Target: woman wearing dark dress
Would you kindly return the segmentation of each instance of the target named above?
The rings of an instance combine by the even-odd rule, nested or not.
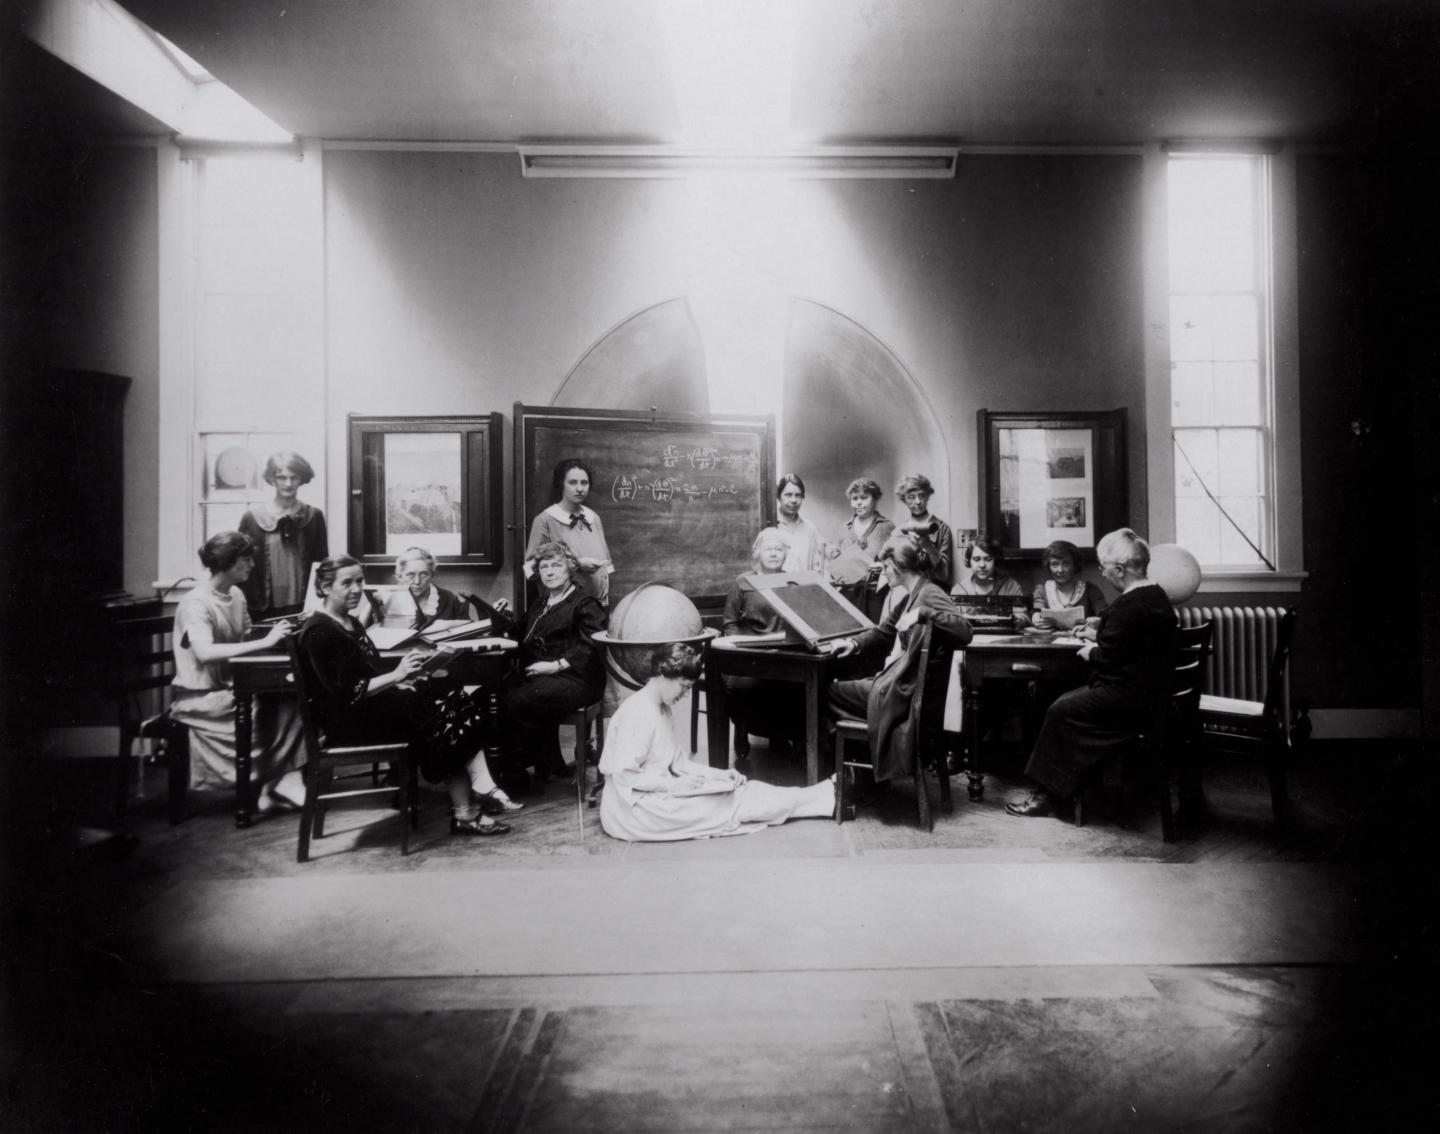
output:
[[[315,586],[323,606],[309,616],[299,631],[299,648],[313,680],[321,729],[331,744],[362,744],[402,739],[414,746],[421,772],[429,782],[445,782],[452,804],[451,834],[488,836],[505,834],[511,828],[481,813],[487,808],[472,792],[482,797],[493,811],[520,810],[494,783],[478,740],[464,746],[437,745],[426,738],[438,703],[413,683],[428,655],[416,650],[402,656],[394,669],[386,672],[375,647],[352,614],[363,594],[364,579],[361,565],[348,555],[324,560],[317,566]]]
[[[238,529],[252,540],[255,548],[255,568],[243,589],[252,615],[268,617],[299,612],[304,604],[311,566],[328,556],[328,534],[322,510],[299,501],[298,490],[314,478],[314,469],[304,457],[287,450],[270,455],[262,478],[275,488],[274,500],[255,504],[241,518]]]
[[[1073,797],[1088,775],[1120,744],[1153,725],[1157,714],[1166,709],[1173,672],[1177,622],[1173,607],[1160,585],[1148,579],[1149,549],[1146,542],[1126,527],[1105,535],[1096,547],[1102,577],[1123,593],[1099,615],[1099,628],[1078,630],[1077,636],[1091,639],[1078,652],[1093,665],[1090,684],[1063,694],[1049,708],[1025,770],[1028,777],[1038,785],[1026,799],[1007,804],[1007,812],[1024,817],[1052,814],[1058,802]]]
[[[574,581],[578,567],[575,553],[565,544],[551,541],[542,543],[535,549],[536,571],[543,595],[509,633],[519,641],[518,671],[501,694],[503,717],[509,730],[512,750],[518,745],[522,764],[535,767],[537,778],[568,779],[574,771],[561,756],[558,733],[559,718],[599,700],[604,690],[603,660],[592,638],[607,626],[607,614],[598,600],[580,589]]]
[[[725,675],[727,714],[735,724],[735,755],[743,760],[750,755],[749,726],[752,721],[758,725],[758,730],[775,739],[778,734],[790,735],[797,725],[803,730],[803,704],[795,705],[794,682],[768,681],[746,676]],[[743,574],[732,584],[724,606],[722,634],[727,637],[768,634],[786,629],[778,613],[760,591],[748,585]],[[752,545],[751,573],[772,574],[781,572],[790,547],[789,541],[777,528],[763,528]]]

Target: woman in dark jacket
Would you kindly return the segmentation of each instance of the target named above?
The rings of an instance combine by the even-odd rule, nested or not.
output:
[[[519,810],[493,782],[478,737],[467,744],[454,745],[436,741],[429,735],[438,702],[413,684],[428,655],[416,650],[403,655],[393,670],[386,671],[375,647],[352,613],[363,595],[364,580],[361,565],[348,555],[322,560],[316,568],[315,589],[324,604],[303,623],[298,638],[301,656],[308,667],[321,730],[332,745],[362,744],[396,740],[408,741],[416,752],[421,773],[431,782],[446,782],[452,804],[451,834],[488,836],[507,833],[511,827],[486,817],[471,790],[488,801],[492,810]]]
[[[972,639],[971,627],[949,595],[930,578],[938,563],[930,543],[899,534],[892,536],[881,553],[881,562],[889,584],[906,591],[879,626],[856,638],[843,639],[836,649],[836,654],[889,655],[882,670],[875,677],[831,683],[828,702],[834,716],[866,719],[876,782],[910,774],[914,739],[908,727],[910,706],[923,675],[919,671],[919,651],[912,648],[911,628],[927,621],[961,647]]]
[[[1099,615],[1099,628],[1079,630],[1079,636],[1093,639],[1078,651],[1093,665],[1090,685],[1066,692],[1051,705],[1024,771],[1039,786],[1025,799],[1007,804],[1007,812],[1024,817],[1052,814],[1058,801],[1070,799],[1084,784],[1086,776],[1121,744],[1154,726],[1157,715],[1167,708],[1174,668],[1177,621],[1172,605],[1160,585],[1148,579],[1149,549],[1144,540],[1128,527],[1105,535],[1096,547],[1102,577],[1123,593]]]
[[[578,567],[575,555],[564,543],[544,542],[535,549],[536,573],[544,593],[510,632],[519,642],[518,672],[502,693],[502,711],[514,744],[519,744],[523,765],[535,767],[537,778],[568,779],[575,771],[562,760],[557,727],[561,717],[600,700],[604,687],[603,659],[592,638],[607,626],[607,615],[600,602],[573,583]]]

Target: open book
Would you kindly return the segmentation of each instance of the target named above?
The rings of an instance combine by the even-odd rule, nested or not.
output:
[[[450,642],[468,638],[485,636],[492,630],[492,622],[489,618],[484,620],[437,620],[428,624],[418,635],[426,641],[432,643]]]

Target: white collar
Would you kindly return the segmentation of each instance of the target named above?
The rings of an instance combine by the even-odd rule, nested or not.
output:
[[[545,508],[544,512],[568,527],[573,527],[576,523],[571,519],[578,513],[572,513],[558,502]],[[598,520],[597,514],[586,505],[580,505],[578,515],[587,527],[594,529]]]

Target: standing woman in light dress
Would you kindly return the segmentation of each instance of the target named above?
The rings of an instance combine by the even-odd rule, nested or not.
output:
[[[628,841],[669,841],[748,833],[798,818],[832,817],[835,803],[833,778],[802,788],[779,787],[749,779],[734,770],[715,769],[692,759],[676,734],[672,708],[692,688],[700,672],[700,654],[684,643],[660,647],[650,656],[653,675],[644,687],[620,705],[609,725],[600,765],[606,780],[600,810],[601,826],[609,836]]]
[[[306,601],[311,567],[328,556],[328,535],[323,511],[299,500],[298,489],[314,480],[314,469],[303,456],[284,450],[268,457],[262,478],[276,490],[272,501],[256,503],[243,515],[238,529],[253,541],[255,552],[255,569],[244,588],[250,610],[257,615],[274,616],[299,612]]]
[[[210,537],[199,551],[199,559],[210,575],[181,599],[174,614],[173,647],[176,664],[171,715],[189,729],[190,786],[199,789],[232,788],[236,785],[235,700],[230,659],[276,648],[291,631],[287,622],[274,625],[264,637],[247,641],[252,625],[242,588],[254,568],[254,548],[249,536],[230,530]],[[255,721],[256,751],[252,777],[259,786],[257,808],[262,813],[284,805],[299,805],[305,792],[298,772],[293,770],[301,758],[303,738],[294,706],[275,698],[260,698]]]
[[[788,541],[789,549],[782,569],[787,572],[798,571],[823,572],[830,550],[817,529],[799,514],[807,491],[799,474],[787,473],[779,479],[776,489],[778,516],[776,527]]]
[[[554,490],[560,499],[539,513],[533,521],[525,553],[524,569],[527,579],[535,576],[538,550],[545,544],[562,543],[572,550],[576,564],[573,582],[580,591],[595,598],[608,609],[609,579],[613,565],[600,516],[585,503],[591,491],[594,475],[588,464],[577,458],[561,459],[554,469]]]

